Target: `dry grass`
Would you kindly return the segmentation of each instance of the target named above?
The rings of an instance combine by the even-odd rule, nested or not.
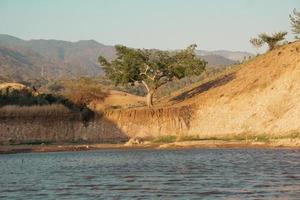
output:
[[[133,108],[145,106],[145,97],[138,96],[123,92],[119,91],[116,91],[112,90],[104,100],[103,102],[93,101],[90,105],[92,109],[99,111],[109,110],[113,109],[128,108]]]
[[[59,117],[70,116],[72,113],[68,108],[62,105],[56,104],[51,104],[53,105],[33,106],[17,106],[13,105],[7,106],[0,108],[0,117]]]

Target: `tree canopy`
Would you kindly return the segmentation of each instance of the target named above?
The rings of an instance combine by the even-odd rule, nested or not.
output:
[[[117,85],[122,84],[143,84],[147,91],[149,96],[148,105],[152,106],[152,94],[162,85],[174,79],[180,79],[187,76],[196,75],[200,75],[205,70],[206,62],[204,61],[195,54],[196,45],[191,45],[185,49],[180,51],[174,52],[163,51],[154,49],[133,49],[120,45],[115,46],[117,54],[117,58],[109,63],[103,56],[99,56],[98,62],[102,65],[107,77]]]

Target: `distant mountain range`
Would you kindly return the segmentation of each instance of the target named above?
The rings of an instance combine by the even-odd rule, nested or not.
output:
[[[24,40],[8,35],[0,34],[0,80],[10,80],[21,81],[38,78],[54,79],[66,77],[95,76],[99,75],[103,73],[97,61],[98,56],[102,55],[110,60],[116,57],[114,47],[102,44],[94,40],[83,40],[76,42],[72,42],[57,40]],[[251,56],[252,54],[245,52],[219,51],[204,51],[200,50],[196,52],[207,61],[209,66],[216,67],[232,65],[238,61],[240,61],[245,57]]]
[[[197,54],[203,57],[208,56],[214,56],[214,55],[222,57],[235,62],[240,61],[238,62],[245,60],[243,59],[248,58],[254,55],[252,54],[247,52],[237,51],[233,51],[221,50],[213,51],[197,50]]]
[[[93,76],[101,74],[102,71],[97,62],[98,55],[102,55],[111,60],[115,55],[115,51],[113,47],[104,45],[92,40],[84,40],[76,42],[71,42],[56,40],[30,40],[26,41],[12,36],[0,34],[0,76],[13,79],[17,81],[43,77],[48,78],[76,77],[81,76]]]

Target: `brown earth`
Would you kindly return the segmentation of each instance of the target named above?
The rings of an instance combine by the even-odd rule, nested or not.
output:
[[[90,104],[93,109],[99,111],[103,111],[107,109],[120,108],[127,108],[140,106],[144,106],[146,105],[146,101],[145,97],[138,96],[130,94],[125,92],[113,90],[110,90],[109,94],[108,95],[104,100],[104,101],[99,102],[95,101]]]
[[[167,143],[166,144],[160,143],[154,143],[148,142],[140,144],[133,145],[115,144],[102,144],[104,143],[96,144],[55,144],[49,145],[45,144],[35,145],[4,145],[0,146],[0,154],[28,153],[33,152],[50,152],[73,151],[88,151],[95,150],[118,149],[122,150],[137,149],[154,149],[167,150],[174,149],[207,148],[278,148],[287,148],[300,149],[300,139],[292,141],[288,140],[281,140],[270,142],[229,141],[212,140],[194,141],[190,141]]]

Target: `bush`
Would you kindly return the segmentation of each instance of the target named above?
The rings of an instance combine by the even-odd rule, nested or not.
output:
[[[98,101],[102,101],[107,97],[108,93],[102,89],[102,86],[96,81],[89,78],[83,78],[74,81],[70,81],[66,82],[65,87],[61,94],[67,98],[75,104],[80,107],[84,107],[88,105],[91,101],[95,100]]]

